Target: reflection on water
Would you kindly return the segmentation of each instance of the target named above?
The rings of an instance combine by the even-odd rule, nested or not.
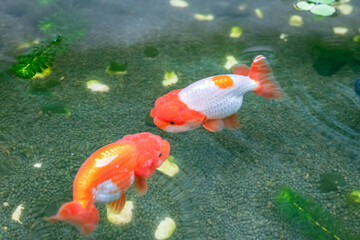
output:
[[[360,184],[360,112],[359,93],[354,90],[354,83],[360,76],[360,46],[356,38],[359,34],[359,1],[345,3],[353,7],[351,12],[342,10],[336,4],[337,14],[332,17],[318,17],[307,11],[301,12],[292,7],[295,2],[239,1],[132,1],[98,0],[86,1],[14,0],[4,2],[0,7],[0,201],[0,239],[85,239],[70,224],[49,224],[44,218],[55,214],[61,204],[71,200],[74,176],[82,164],[95,150],[128,134],[147,131],[161,136],[170,142],[172,159],[163,167],[177,171],[173,175],[160,168],[149,181],[147,194],[140,197],[131,188],[126,198],[133,203],[131,222],[119,226],[108,221],[106,206],[98,205],[100,220],[97,229],[88,239],[154,239],[160,223],[166,219],[172,219],[177,226],[169,239],[307,239],[316,223],[305,217],[305,227],[300,227],[297,217],[290,221],[281,214],[282,208],[274,202],[285,185],[306,202],[315,200],[319,209],[343,221],[345,235],[355,238],[360,235],[359,220],[359,205],[355,203]],[[265,55],[286,95],[283,101],[271,101],[247,92],[238,115],[242,128],[236,131],[224,131],[214,134],[201,129],[184,133],[170,134],[155,127],[149,113],[156,99],[171,90],[182,88],[195,81],[209,76],[230,73],[233,64],[250,64],[255,56],[260,54]],[[32,53],[33,45],[42,41],[49,46],[57,33],[67,40],[59,52],[48,52],[51,47],[39,48],[38,53],[45,53],[52,65],[50,74],[43,78],[25,79],[16,76],[9,70],[17,57]],[[302,26],[290,26],[289,19],[294,15],[301,16]],[[333,27],[345,27],[349,30],[343,35],[335,35]]]

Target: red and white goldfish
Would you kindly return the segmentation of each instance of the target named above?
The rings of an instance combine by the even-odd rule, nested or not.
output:
[[[156,100],[155,106],[151,111],[150,115],[154,120],[155,125],[161,129],[170,132],[182,132],[198,128],[202,125],[206,129],[213,132],[220,131],[225,128],[232,129],[237,129],[241,126],[236,115],[242,104],[243,100],[243,96],[247,91],[252,91],[263,97],[273,99],[280,99],[284,96],[281,88],[274,78],[271,67],[267,62],[265,56],[259,55],[254,60],[250,69],[245,65],[236,66],[233,70],[234,74],[220,75],[209,77],[195,82],[183,89],[174,90]]]
[[[145,179],[151,177],[154,172],[167,158],[170,152],[170,144],[159,136],[145,132],[132,135],[128,135],[114,143],[105,146],[99,149],[88,158],[81,167],[75,177],[73,185],[73,201],[63,204],[56,215],[47,219],[52,222],[61,221],[69,223],[75,226],[85,235],[91,234],[95,229],[98,223],[99,215],[94,203],[105,203],[116,213],[120,213],[124,206],[126,199],[126,192],[130,186],[134,183],[135,188],[139,194],[144,194],[147,190],[147,184]]]

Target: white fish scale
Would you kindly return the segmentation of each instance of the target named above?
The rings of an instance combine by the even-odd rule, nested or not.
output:
[[[198,81],[181,90],[179,94],[180,100],[185,103],[188,107],[204,114],[209,119],[221,119],[236,113],[240,108],[242,104],[244,94],[249,91],[255,90],[258,85],[257,83],[246,76],[231,74],[226,76],[233,78],[234,85],[231,87],[223,89],[219,88],[212,80],[213,77],[209,77]]]

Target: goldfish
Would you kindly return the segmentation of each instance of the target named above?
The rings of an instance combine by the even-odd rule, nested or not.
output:
[[[126,136],[115,142],[102,147],[93,153],[82,165],[76,175],[73,184],[73,200],[62,205],[55,216],[49,217],[48,220],[52,222],[63,221],[73,225],[84,235],[90,235],[95,229],[98,223],[99,215],[94,203],[104,203],[109,208],[116,213],[120,213],[124,206],[126,201],[126,192],[133,183],[136,190],[140,195],[145,194],[147,190],[147,184],[146,179],[152,176],[154,172],[167,158],[170,152],[170,144],[159,136],[145,132]]]
[[[154,120],[154,124],[161,129],[168,132],[182,132],[192,130],[198,128],[202,125],[206,129],[212,132],[218,132],[225,128],[232,129],[236,129],[240,128],[240,124],[236,115],[243,102],[243,95],[250,91],[265,98],[274,99],[279,99],[283,98],[283,92],[280,86],[274,78],[271,67],[264,56],[258,55],[253,61],[250,68],[244,64],[234,67],[233,74],[226,74],[209,77],[197,81],[182,89],[173,90],[157,99],[154,107],[149,114]]]

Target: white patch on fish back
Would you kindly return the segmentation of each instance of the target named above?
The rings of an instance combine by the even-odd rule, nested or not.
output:
[[[109,179],[109,180],[103,182],[97,186],[97,187],[92,190],[93,195],[95,198],[95,202],[104,203],[109,203],[114,201],[120,198],[121,194],[121,190]]]
[[[111,162],[118,157],[118,155],[115,155],[111,156],[99,159],[95,162],[95,167],[103,167],[107,165]]]
[[[186,104],[191,109],[201,112],[209,119],[221,119],[236,113],[240,108],[242,104],[244,94],[249,91],[254,90],[259,85],[248,77],[234,74],[227,74],[234,82],[233,86],[222,89],[215,85],[214,81],[212,81],[213,76],[198,81],[188,86],[179,92],[180,100]]]

